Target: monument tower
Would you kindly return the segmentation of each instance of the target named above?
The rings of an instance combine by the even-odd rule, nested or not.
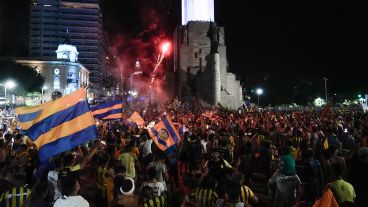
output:
[[[243,102],[242,89],[240,82],[233,73],[228,72],[226,49],[224,31],[224,27],[218,27],[214,18],[214,0],[182,0],[182,6],[181,10],[182,14],[182,25],[177,26],[174,36],[174,72],[177,80],[175,94],[185,101],[200,100],[203,104],[210,105],[219,105],[232,109],[236,109],[242,106]]]

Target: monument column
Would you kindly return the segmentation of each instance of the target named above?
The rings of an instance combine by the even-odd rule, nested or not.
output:
[[[221,89],[220,64],[220,57],[219,53],[210,54],[212,55],[213,65],[212,64],[213,79],[213,103],[211,104],[216,105],[221,101]]]

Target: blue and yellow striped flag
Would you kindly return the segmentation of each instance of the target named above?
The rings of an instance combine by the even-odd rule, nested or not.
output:
[[[108,120],[115,119],[121,119],[122,117],[122,107],[123,105],[121,100],[118,100],[110,102],[101,104],[91,108],[92,113],[95,118],[100,119]]]
[[[93,138],[97,138],[97,131],[93,117],[88,105],[83,87],[73,93],[56,100],[34,107],[24,107],[16,108],[16,112],[22,129],[28,137],[30,137],[39,149],[40,160],[44,161],[53,156],[68,150]]]
[[[153,140],[157,146],[157,147],[163,151],[167,150],[169,148],[174,145],[179,143],[181,140],[181,138],[177,130],[174,125],[171,121],[169,117],[164,117],[161,121],[148,130],[150,136]]]

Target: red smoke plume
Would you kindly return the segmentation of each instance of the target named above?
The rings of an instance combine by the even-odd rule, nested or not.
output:
[[[142,70],[146,79],[143,83],[148,88],[150,84],[151,74],[160,58],[161,53],[162,53],[160,45],[162,41],[167,39],[168,36],[171,36],[167,30],[165,12],[160,11],[160,8],[152,1],[145,1],[138,3],[139,13],[139,23],[137,27],[140,28],[138,32],[124,31],[114,34],[109,34],[111,44],[109,51],[113,57],[116,66],[111,69],[112,74],[120,80],[120,74],[123,79],[127,80],[135,67],[135,62],[138,58]],[[152,87],[161,87],[163,83],[154,83]],[[158,96],[162,93],[162,90],[154,89],[159,93]],[[161,82],[157,76],[155,82]],[[159,72],[162,69],[158,68]]]

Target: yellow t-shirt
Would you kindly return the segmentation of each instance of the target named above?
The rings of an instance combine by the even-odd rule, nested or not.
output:
[[[126,175],[131,178],[135,178],[135,163],[137,159],[137,156],[135,154],[127,152],[121,154],[118,160],[126,167]]]
[[[342,179],[338,180],[334,181],[336,182],[330,183],[329,187],[333,193],[335,198],[338,203],[342,203],[347,201],[350,202],[354,202],[356,196],[354,188],[351,184],[347,182]]]
[[[77,171],[81,169],[81,168],[80,164],[78,164],[70,168],[70,171]]]
[[[297,152],[297,149],[295,147],[291,146],[290,149],[290,153],[294,158]]]

